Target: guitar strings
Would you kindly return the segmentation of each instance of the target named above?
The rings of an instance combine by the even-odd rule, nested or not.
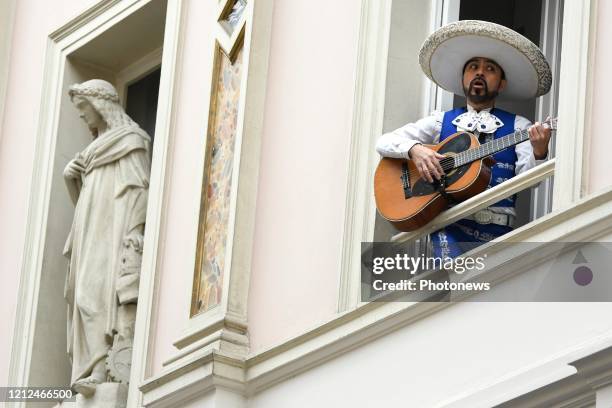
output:
[[[454,168],[469,164],[473,161],[481,159],[486,156],[480,157],[486,149],[485,147],[490,147],[500,142],[503,139],[501,138],[488,143],[480,145],[474,148],[462,151],[453,156],[447,156],[439,160],[440,165],[445,173]],[[469,160],[472,155],[474,160],[470,160],[460,166],[456,166],[456,158],[460,159],[467,155]],[[408,171],[409,177],[421,177],[420,172],[417,170]],[[521,136],[525,130],[520,130],[522,131],[512,133],[512,137]],[[487,153],[494,154],[495,150]],[[504,147],[501,150],[511,146],[511,145]],[[498,151],[500,149],[494,149]]]
[[[447,156],[439,160],[440,165],[445,173],[449,170],[452,170],[455,166],[455,158],[462,154],[466,154],[466,152],[475,151],[480,149],[484,146],[486,146],[490,143],[501,140],[501,138],[488,143],[479,145],[478,147],[470,149],[460,152],[455,156]],[[550,131],[557,131],[557,118],[551,118],[548,120],[541,123],[552,130]],[[502,138],[504,138],[511,135],[515,137],[518,136],[522,136],[524,132],[526,135],[527,129],[522,129],[516,131],[512,134],[507,135]],[[421,178],[420,172],[418,170],[412,170],[408,172],[409,178],[416,177]],[[511,146],[512,145],[504,147],[504,149]],[[464,164],[466,165],[472,162],[469,162]],[[477,160],[481,158],[476,158]]]
[[[454,158],[448,156],[444,158],[439,160],[439,164],[440,163],[442,168],[445,173],[450,170],[454,169]],[[414,177],[420,177],[420,172],[417,170],[410,170],[408,173],[411,178]]]

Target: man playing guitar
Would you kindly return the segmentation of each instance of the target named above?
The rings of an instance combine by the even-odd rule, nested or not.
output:
[[[547,157],[551,130],[538,122],[534,124],[524,117],[495,108],[497,98],[509,100],[526,99],[543,95],[549,91],[551,83],[550,68],[545,58],[536,46],[523,36],[505,27],[487,22],[472,20],[465,20],[446,25],[429,36],[421,48],[420,63],[426,75],[437,84],[447,90],[466,97],[468,106],[444,112],[435,111],[431,115],[383,135],[377,142],[376,149],[384,157],[412,159],[421,177],[430,182],[440,179],[444,173],[439,161],[445,157],[423,145],[441,141],[459,131],[466,131],[476,134],[482,144],[518,130],[528,129],[530,139],[495,154],[489,186],[492,187],[543,162]],[[467,242],[487,242],[512,230],[515,218],[515,197],[509,197],[487,208],[431,234],[435,256],[450,257],[458,256],[462,251],[452,244]]]

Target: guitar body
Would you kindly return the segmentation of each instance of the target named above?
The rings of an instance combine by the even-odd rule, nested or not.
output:
[[[439,183],[430,183],[426,180],[421,178],[417,169],[411,160],[388,158],[383,158],[377,167],[374,180],[374,189],[377,207],[380,214],[400,231],[413,231],[425,225],[446,209],[449,203],[447,197],[455,201],[463,201],[484,191],[490,182],[492,160],[488,158],[477,160],[460,167],[453,169],[446,174],[446,181],[444,191],[444,195],[440,192]],[[445,156],[452,156],[469,149],[477,148],[480,144],[476,136],[468,132],[458,132],[446,138],[441,144],[426,146]]]

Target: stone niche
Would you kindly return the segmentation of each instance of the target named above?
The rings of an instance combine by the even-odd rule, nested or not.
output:
[[[114,85],[127,112],[153,139],[155,126],[167,4],[167,0],[153,0],[129,13],[122,13],[123,18],[113,19],[114,23],[98,35],[84,43],[63,61],[61,74],[57,79],[62,84],[54,84],[61,90],[61,100],[55,128],[55,150],[53,160],[47,168],[53,173],[49,191],[48,222],[42,227],[45,233],[41,274],[35,301],[36,317],[27,385],[32,386],[66,386],[70,383],[71,365],[68,359],[66,343],[67,306],[64,297],[64,286],[69,260],[62,255],[63,247],[73,219],[74,207],[67,193],[62,171],[70,159],[92,141],[91,135],[68,96],[68,86],[95,78],[104,79]],[[54,406],[54,403],[36,403],[37,407]]]

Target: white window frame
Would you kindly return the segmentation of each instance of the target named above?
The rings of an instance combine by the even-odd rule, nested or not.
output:
[[[391,21],[391,0],[362,0],[362,10],[359,37],[351,146],[350,150],[345,223],[339,287],[338,311],[342,312],[360,307],[360,261],[361,243],[371,241],[373,234],[376,209],[373,194],[373,175],[379,159],[374,147],[377,139],[381,135],[385,100],[384,94],[387,65],[387,51]],[[565,1],[563,16],[562,45],[558,103],[559,129],[554,140],[556,157],[545,164],[514,178],[509,182],[490,190],[486,197],[480,195],[477,202],[469,200],[444,213],[436,219],[435,228],[448,224],[519,190],[536,184],[554,173],[557,179],[564,181],[553,184],[553,213],[571,207],[584,193],[584,173],[585,135],[589,134],[592,92],[591,81],[595,44],[595,19],[597,0]],[[426,234],[434,225],[430,224],[415,232],[398,234],[393,240],[404,241]],[[537,228],[544,220],[538,219],[499,239],[508,240],[526,228]],[[434,27],[444,5],[439,0],[432,4],[431,19]],[[438,93],[437,98],[444,98],[444,94]],[[460,0],[447,0],[455,3]]]

